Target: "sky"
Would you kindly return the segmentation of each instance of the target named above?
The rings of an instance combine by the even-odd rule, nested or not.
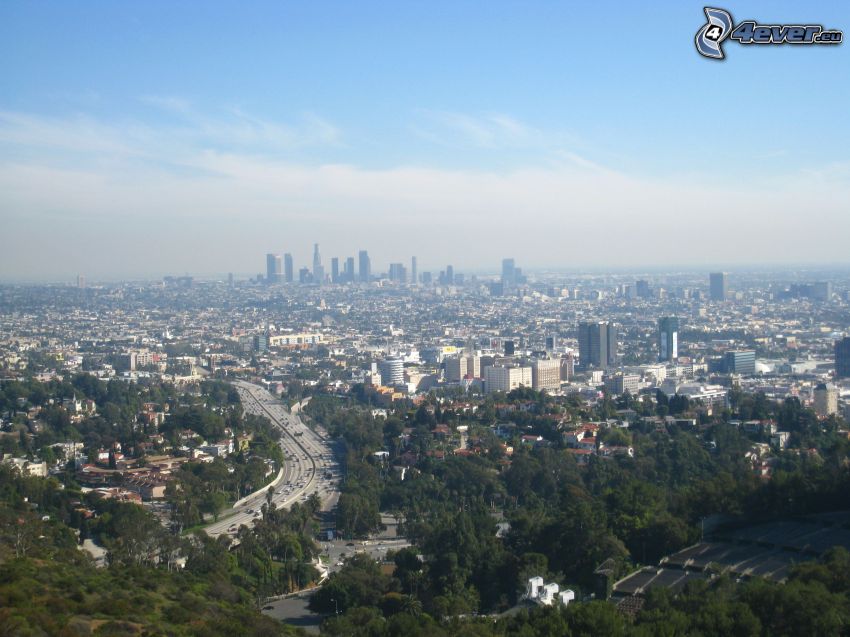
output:
[[[313,242],[319,242],[325,265],[368,248],[376,271],[416,254],[421,270],[455,266],[456,271],[497,271],[503,257],[513,256],[520,267],[573,270],[681,266],[710,268],[777,264],[847,264],[850,229],[850,46],[743,46],[727,41],[725,61],[703,59],[694,48],[694,35],[705,22],[702,2],[417,1],[131,2],[8,1],[0,4],[0,281],[72,281],[78,273],[93,280],[263,272],[266,252],[292,252],[297,267],[311,263]],[[717,2],[737,20],[754,19],[763,24],[812,24],[850,32],[850,2]]]

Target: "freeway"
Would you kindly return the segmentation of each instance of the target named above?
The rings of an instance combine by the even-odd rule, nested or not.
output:
[[[285,459],[283,475],[275,487],[273,501],[278,508],[287,507],[300,500],[305,500],[313,493],[318,494],[325,508],[333,504],[338,496],[336,487],[340,476],[340,471],[329,443],[321,430],[313,431],[304,424],[297,415],[291,414],[282,403],[261,387],[242,381],[233,382],[246,412],[267,417],[282,431],[280,443]],[[261,507],[266,501],[265,492],[248,499],[235,508],[235,513],[206,527],[206,532],[213,537],[224,534],[235,535],[240,525],[252,525],[254,519],[261,516]]]

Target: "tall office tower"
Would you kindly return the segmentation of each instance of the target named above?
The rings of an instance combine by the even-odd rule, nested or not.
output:
[[[678,337],[679,321],[677,317],[664,317],[658,320],[658,355],[660,361],[674,361],[678,356]]]
[[[448,358],[444,359],[445,371],[445,380],[448,382],[459,382],[468,374],[468,361],[467,357],[461,356]]]
[[[560,364],[561,380],[566,381],[570,381],[574,375],[574,359],[572,354],[568,354],[560,359]]]
[[[354,257],[348,257],[345,263],[344,274],[344,278],[346,282],[355,282],[355,274]]]
[[[78,289],[82,289],[86,288],[86,279],[84,275],[78,274],[76,278],[76,286]]]
[[[649,284],[646,280],[638,280],[636,283],[636,296],[639,298],[650,298],[651,294]]]
[[[402,283],[406,283],[406,269],[402,263],[391,263],[389,270],[389,277],[391,281]]]
[[[305,267],[299,268],[299,283],[304,284],[313,282],[313,277],[311,273],[309,268]]]
[[[378,366],[381,374],[382,382],[385,386],[399,385],[404,383],[404,374],[403,361],[399,359],[387,359],[380,362]]]
[[[710,296],[712,300],[721,301],[726,300],[728,293],[728,283],[727,274],[722,272],[715,273],[710,273]]]
[[[815,387],[813,394],[813,407],[817,416],[824,418],[838,413],[838,397],[839,393],[837,387],[831,383],[826,384],[821,383]]]
[[[433,279],[432,273],[430,271],[426,271],[422,273],[422,283],[425,285],[429,285],[432,283]]]
[[[515,352],[515,342],[512,340],[505,340],[503,347],[504,354],[507,356],[513,356]]]
[[[268,340],[268,336],[265,334],[255,334],[253,337],[253,350],[256,352],[268,352],[269,347]]]
[[[834,345],[835,369],[836,378],[850,378],[850,337],[845,337],[840,340],[836,341]]]
[[[532,388],[538,391],[543,390],[551,392],[560,390],[561,380],[561,363],[559,359],[544,359],[538,358],[533,360],[531,364],[532,372]]]
[[[472,354],[466,357],[467,363],[467,375],[477,378],[481,378],[481,356]]]
[[[266,282],[270,284],[279,283],[281,276],[281,256],[270,253],[267,256],[267,265]]]
[[[318,243],[314,244],[313,265],[313,269],[312,273],[314,282],[320,285],[324,283],[324,269],[321,260]]]
[[[411,276],[410,281],[412,285],[416,285],[418,282],[417,259],[414,255],[411,259]]]
[[[746,375],[755,375],[755,361],[756,363],[755,351],[751,350],[745,350],[743,351],[732,351],[726,352],[724,360],[725,364],[725,371],[728,373],[734,373]]]
[[[359,278],[360,282],[369,282],[371,279],[371,272],[370,261],[368,253],[365,249],[359,252]]]
[[[616,326],[611,323],[602,322],[590,323],[584,322],[579,324],[579,351],[581,368],[586,370],[593,368],[606,369],[617,364],[617,337]]]
[[[284,255],[284,264],[285,282],[290,283],[294,282],[294,272],[293,257],[289,252]]]
[[[547,335],[545,338],[545,349],[550,352],[555,350],[558,346],[558,339],[557,335]]]
[[[512,258],[506,258],[502,260],[502,270],[501,281],[503,285],[508,286],[515,284],[515,260]]]
[[[447,285],[454,285],[455,281],[454,269],[452,265],[448,265],[446,269],[446,275],[445,277]]]
[[[339,258],[334,256],[331,260],[331,266],[332,270],[331,275],[331,280],[334,284],[339,282]]]
[[[232,272],[230,273],[228,273],[228,283],[229,287],[233,287],[234,285],[234,276]]]

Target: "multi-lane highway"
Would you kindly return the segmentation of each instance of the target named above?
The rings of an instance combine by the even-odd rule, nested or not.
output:
[[[322,499],[324,509],[334,504],[338,495],[336,488],[340,477],[339,470],[332,450],[321,430],[314,431],[304,425],[300,418],[290,413],[282,403],[261,387],[242,381],[233,382],[246,412],[265,416],[282,431],[280,443],[285,459],[284,470],[280,480],[275,483],[273,501],[278,508],[290,506],[294,502],[305,500],[315,492]],[[266,501],[266,493],[261,493],[241,503],[235,508],[235,513],[205,528],[211,537],[227,533],[234,536],[240,526],[253,524],[253,520],[261,516],[261,507]]]

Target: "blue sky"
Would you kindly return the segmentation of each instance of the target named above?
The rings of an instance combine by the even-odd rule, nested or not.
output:
[[[305,264],[317,240],[326,259],[368,247],[380,266],[417,254],[426,268],[452,262],[461,268],[496,268],[501,257],[511,255],[529,266],[583,267],[847,261],[843,238],[850,232],[848,138],[849,47],[745,47],[727,42],[725,62],[702,59],[693,48],[693,35],[704,22],[703,3],[429,2],[9,2],[0,8],[0,222],[23,238],[55,230],[47,241],[55,261],[40,259],[22,242],[0,254],[1,278],[60,278],[80,270],[91,277],[260,271],[265,251],[291,251]],[[724,5],[737,21],[750,17],[764,23],[815,23],[848,31],[850,4],[835,2],[738,2]],[[613,229],[605,244],[585,240],[602,224]],[[158,244],[154,260],[147,245]]]

